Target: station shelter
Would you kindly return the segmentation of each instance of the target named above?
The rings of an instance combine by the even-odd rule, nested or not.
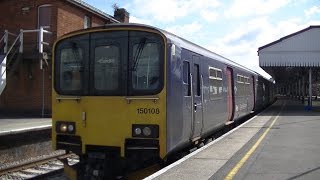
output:
[[[281,38],[278,40],[263,46],[258,49],[259,63],[260,67],[270,74],[275,81],[276,85],[276,93],[280,95],[285,95],[298,98],[304,102],[307,97],[306,109],[312,109],[312,101],[317,99],[319,94],[320,82],[320,26],[316,26],[312,26]]]

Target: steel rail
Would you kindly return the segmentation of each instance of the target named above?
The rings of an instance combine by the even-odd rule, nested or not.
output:
[[[40,165],[45,164],[49,162],[54,160],[58,160],[61,158],[66,158],[74,156],[74,154],[58,153],[60,154],[53,155],[48,157],[44,157],[39,159],[33,160],[27,162],[21,163],[17,165],[10,166],[6,168],[0,169],[0,176],[1,176],[5,175],[9,173],[16,172],[29,168],[35,167]]]

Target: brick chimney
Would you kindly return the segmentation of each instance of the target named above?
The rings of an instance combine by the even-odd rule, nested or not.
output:
[[[116,7],[114,11],[114,18],[121,22],[122,23],[129,23],[129,13],[125,10],[127,9],[122,8],[118,8]]]

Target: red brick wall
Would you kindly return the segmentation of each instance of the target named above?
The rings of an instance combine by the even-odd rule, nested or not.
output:
[[[32,35],[25,35],[25,46],[24,57],[18,68],[17,72],[7,78],[7,85],[0,97],[0,109],[1,113],[31,113],[37,115],[41,115],[43,103],[43,91],[44,93],[44,107],[46,114],[51,114],[51,61],[49,61],[49,67],[45,67],[43,75],[40,69],[39,60],[38,58],[30,58],[30,54],[35,54],[37,37],[35,33]],[[92,26],[98,26],[102,25],[107,21],[102,18],[84,10],[74,5],[63,0],[0,0],[0,36],[2,36],[2,32],[6,29],[11,32],[18,33],[19,29],[36,29],[38,24],[38,6],[45,4],[52,4],[52,9],[51,30],[53,33],[52,38],[52,42],[61,36],[72,31],[83,29],[84,25],[84,15],[91,17]],[[28,6],[30,10],[24,11],[21,9]]]
[[[26,114],[41,115],[42,111],[42,102],[44,99],[44,106],[45,114],[50,114],[51,112],[51,68],[45,67],[43,74],[39,67],[39,60],[25,59],[19,64],[19,67],[16,72],[12,75],[7,77],[7,85],[5,89],[0,98],[0,107],[4,114],[8,113],[9,114]]]
[[[59,37],[65,34],[76,30],[83,29],[84,25],[84,16],[88,16],[91,17],[92,26],[100,26],[105,24],[105,20],[96,16],[95,15],[88,12],[82,11],[78,8],[76,8],[72,5],[61,2],[60,1],[58,7],[57,12],[58,16],[57,17],[58,22],[57,29],[57,33],[58,37]]]

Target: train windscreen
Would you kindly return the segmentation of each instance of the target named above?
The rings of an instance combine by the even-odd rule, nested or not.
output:
[[[54,67],[54,83],[55,89],[59,94],[66,95],[77,95],[81,96],[85,95],[120,96],[151,95],[159,93],[163,89],[164,73],[164,39],[159,35],[154,33],[141,31],[105,31],[101,32],[94,32],[70,37],[62,40],[57,43],[54,54],[55,58]]]

